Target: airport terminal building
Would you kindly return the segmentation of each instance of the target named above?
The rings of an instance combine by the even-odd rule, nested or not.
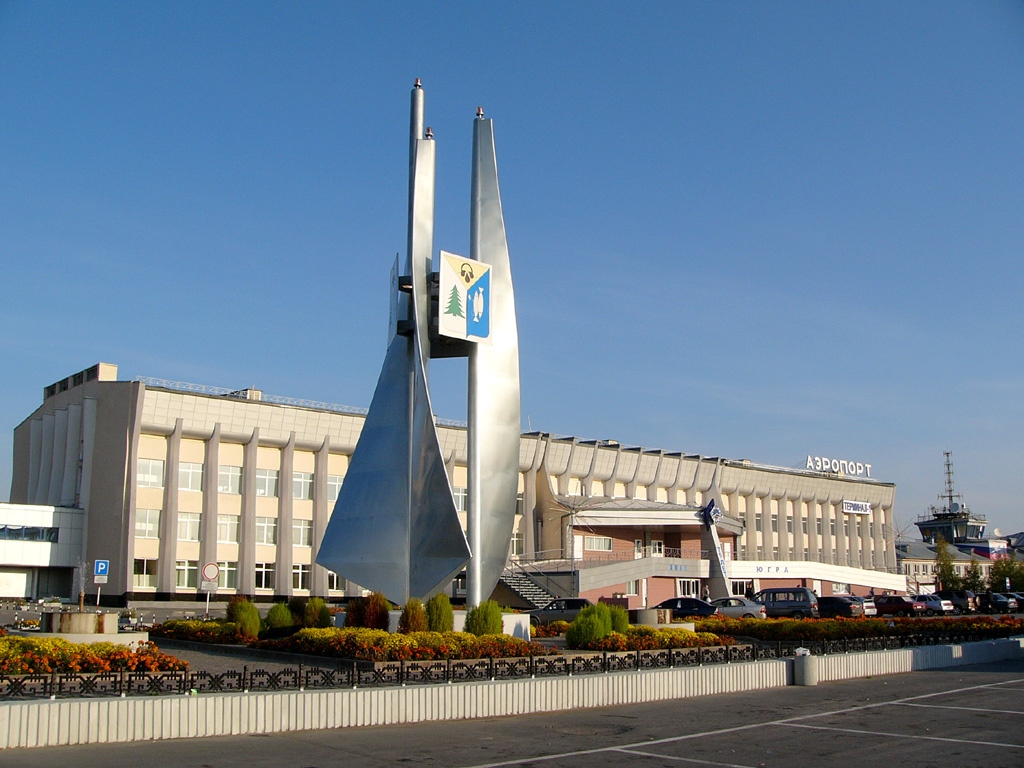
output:
[[[0,518],[26,514],[27,504],[40,515],[77,521],[73,534],[58,531],[51,545],[73,542],[78,554],[0,562],[0,585],[14,597],[43,597],[31,591],[66,589],[94,594],[93,562],[110,561],[103,601],[193,599],[215,584],[203,578],[204,566],[215,563],[217,597],[238,593],[265,599],[311,595],[340,599],[362,590],[316,564],[316,553],[366,417],[362,409],[269,396],[256,389],[227,390],[152,379],[118,381],[116,366],[101,363],[44,388],[43,403],[15,429],[11,503],[0,510]],[[771,586],[807,586],[820,593],[906,590],[906,580],[897,569],[893,520],[895,485],[872,478],[855,462],[809,457],[806,467],[792,468],[532,432],[521,435],[519,495],[507,569],[494,597],[503,603],[524,606],[555,596],[616,597],[631,607],[642,607],[676,595],[699,595],[710,568],[707,533],[699,512],[714,492],[725,512],[717,527],[734,594]],[[467,432],[463,425],[438,421],[439,440],[457,505],[465,525]],[[455,599],[465,583],[458,577],[450,589]]]

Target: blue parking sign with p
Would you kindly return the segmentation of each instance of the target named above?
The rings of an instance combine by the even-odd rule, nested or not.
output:
[[[95,560],[94,573],[95,576],[104,576],[108,575],[109,569],[109,560]]]

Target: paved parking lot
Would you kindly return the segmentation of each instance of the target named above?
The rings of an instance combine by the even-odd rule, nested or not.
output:
[[[390,766],[401,763],[476,768],[543,766],[547,768],[593,768],[597,766],[716,766],[746,768],[841,766],[845,768],[878,767],[995,768],[1024,766],[1024,662],[1017,661],[782,689],[519,717],[281,734],[0,752],[0,766],[45,767],[66,763],[85,768],[200,766],[204,768],[308,768]]]

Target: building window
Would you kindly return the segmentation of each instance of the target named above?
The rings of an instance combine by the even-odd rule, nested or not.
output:
[[[327,571],[327,583],[329,591],[342,591],[344,588],[344,580],[336,573],[332,571]]]
[[[294,564],[292,570],[292,586],[294,590],[309,590],[310,566],[306,564]]]
[[[663,540],[655,540],[651,539],[651,553],[652,557],[664,557],[664,544]]]
[[[523,492],[517,493],[516,506],[515,514],[520,515],[524,514],[525,506],[525,500]]]
[[[157,560],[142,559],[135,559],[133,571],[133,586],[136,588],[155,588],[157,576]]]
[[[178,512],[178,533],[177,537],[179,541],[200,541],[200,530],[202,517],[200,513],[196,513]]]
[[[275,545],[276,543],[277,519],[270,517],[256,517],[256,544]]]
[[[264,469],[256,469],[256,495],[266,497],[278,497],[278,484],[279,474],[278,470]]]
[[[141,487],[164,488],[164,460],[142,459],[138,459],[137,474],[137,486]]]
[[[218,543],[237,543],[239,540],[240,518],[238,515],[230,515],[219,514],[217,520],[218,520],[217,539]]]
[[[777,560],[779,556],[779,548],[776,546],[772,548],[772,556],[773,560]]]
[[[816,522],[816,532],[819,537],[823,534],[822,520],[818,517],[815,522]]]
[[[293,472],[293,482],[292,493],[293,499],[312,499],[313,483],[313,474],[305,472]]]
[[[639,595],[639,580],[633,580],[627,582],[625,588],[625,596],[635,596]]]
[[[676,579],[676,596],[681,597],[698,597],[700,586],[698,579]]]
[[[293,546],[312,547],[312,521],[308,520],[293,520]]]
[[[830,535],[835,538],[836,535],[836,524],[834,519],[830,519],[829,524],[830,522]]]
[[[731,581],[731,595],[745,595],[754,593],[754,585],[752,580]]]
[[[771,513],[771,530],[773,533],[778,532],[778,517],[777,513]]]
[[[524,554],[525,548],[525,536],[521,533],[513,533],[510,544],[510,556],[520,556]]]
[[[463,487],[452,487],[456,510],[460,512],[466,512],[468,507],[468,489]]]
[[[219,493],[239,495],[241,491],[241,484],[242,468],[237,466],[224,465],[220,465],[219,470],[218,489]]]
[[[183,462],[179,464],[179,482],[178,486],[179,490],[194,491],[199,492],[203,490],[203,465],[198,463]]]
[[[611,537],[588,535],[584,537],[584,545],[586,550],[597,551],[612,551],[613,543]]]
[[[197,561],[178,560],[175,567],[176,575],[176,586],[179,588],[188,588],[195,589],[198,585],[198,568]]]
[[[228,589],[237,589],[237,562],[231,562],[223,561],[218,563],[219,568],[218,587]]]
[[[338,475],[328,475],[327,486],[328,500],[332,503],[336,501],[340,493],[344,478],[344,476]]]
[[[793,518],[787,516],[786,520],[787,532],[791,534],[794,532]]]
[[[850,524],[848,519],[844,519],[843,524],[844,536],[849,538],[850,534]]]
[[[755,530],[759,532],[763,532],[763,518],[761,513],[755,513]]]
[[[59,527],[24,526],[20,525],[4,525],[0,524],[0,540],[28,541],[58,543]]]
[[[136,538],[153,539],[159,539],[159,528],[160,510],[154,509],[137,509],[136,513],[135,534]]]
[[[255,563],[255,588],[271,590],[275,588],[275,563]]]

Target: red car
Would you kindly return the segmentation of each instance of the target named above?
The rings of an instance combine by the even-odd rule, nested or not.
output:
[[[927,607],[924,603],[903,595],[887,595],[877,596],[874,599],[878,616],[890,615],[903,617],[924,615]]]

